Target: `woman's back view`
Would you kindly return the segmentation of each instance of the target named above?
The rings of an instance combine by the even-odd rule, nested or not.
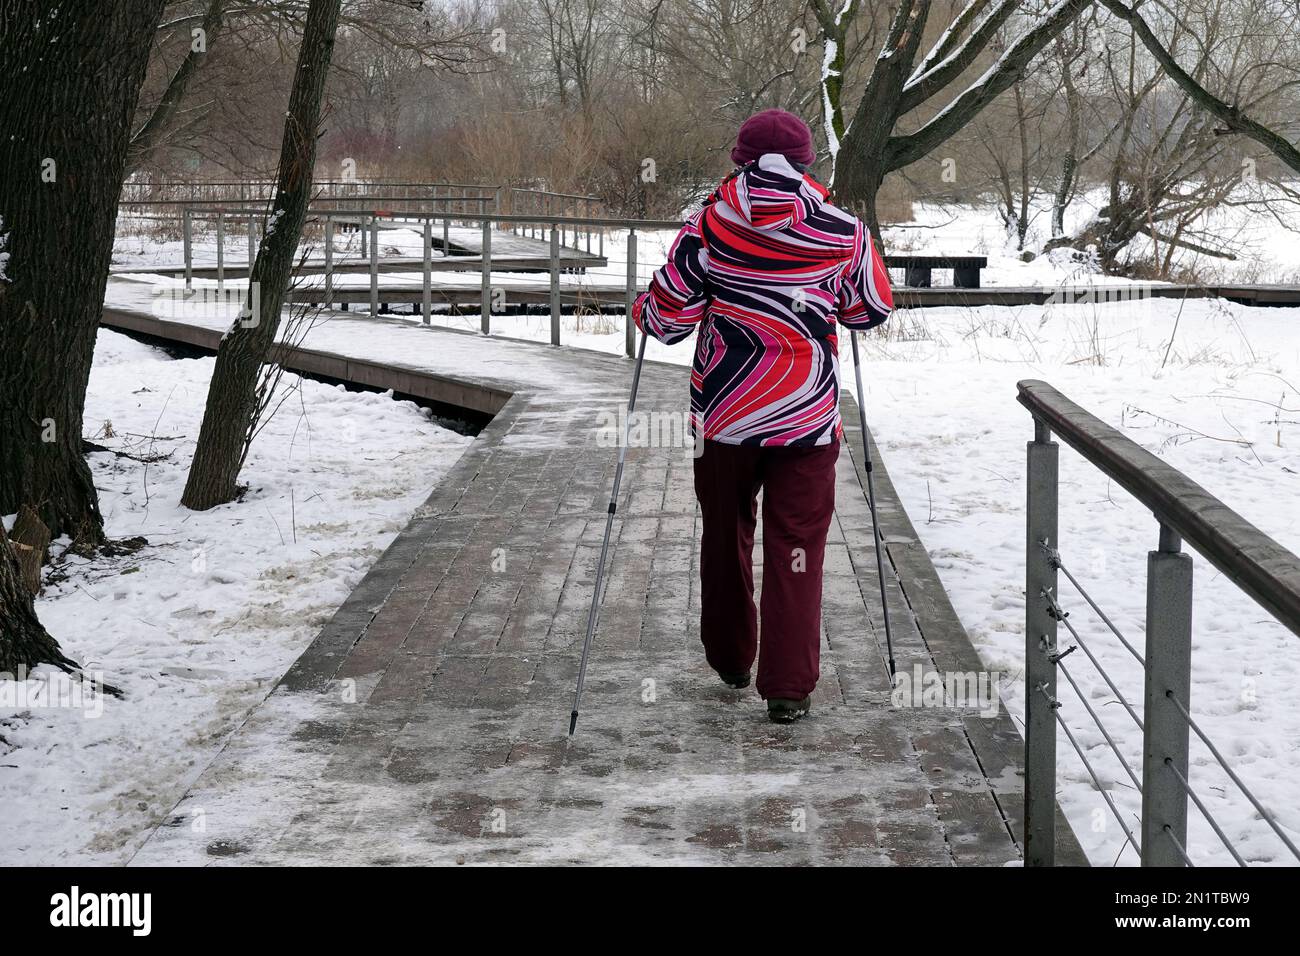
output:
[[[751,117],[742,127],[732,157],[739,167],[680,231],[668,258],[633,311],[639,327],[666,343],[678,342],[700,327],[690,385],[692,418],[702,451],[695,464],[695,484],[703,515],[701,636],[709,663],[730,686],[745,687],[758,647],[758,615],[753,602],[752,550],[759,488],[764,488],[764,578],[758,687],[773,720],[792,720],[806,713],[819,668],[821,572],[826,535],[834,504],[834,471],[841,435],[837,325],[864,330],[885,321],[893,306],[887,273],[863,223],[829,202],[827,190],[802,171],[814,159],[808,126],[792,114],[772,109]]]

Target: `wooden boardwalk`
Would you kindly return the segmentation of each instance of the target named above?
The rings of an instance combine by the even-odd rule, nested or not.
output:
[[[615,455],[600,442],[599,416],[624,404],[633,366],[625,359],[378,320],[333,316],[302,363],[349,362],[482,392],[496,416],[263,704],[253,712],[132,861],[137,864],[211,863],[316,864],[540,862],[1002,865],[1018,861],[1022,741],[1004,710],[991,717],[950,706],[894,706],[884,662],[872,535],[861,483],[859,439],[854,435],[839,461],[837,503],[826,564],[822,674],[811,717],[790,727],[769,725],[755,692],[725,689],[705,664],[698,640],[697,519],[690,452],[678,445],[630,449],[604,602],[577,736],[565,735]],[[977,671],[982,668],[882,467],[876,470],[889,558],[902,579],[887,575],[899,670]],[[686,369],[650,363],[642,380],[641,407],[676,416],[686,411]],[[105,322],[199,342],[221,327],[184,329],[118,308]],[[1068,826],[1061,825],[1063,860],[1084,862]],[[857,418],[846,397],[845,420]]]

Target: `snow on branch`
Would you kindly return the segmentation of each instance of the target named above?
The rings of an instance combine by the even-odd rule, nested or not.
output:
[[[940,112],[912,134],[894,138],[891,142],[890,169],[898,169],[920,159],[963,127],[998,96],[1012,85],[1036,55],[1086,8],[1091,5],[1092,0],[1057,0],[1034,20],[1034,24],[992,64],[984,74]]]

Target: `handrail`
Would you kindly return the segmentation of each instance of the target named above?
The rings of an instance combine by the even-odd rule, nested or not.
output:
[[[605,217],[576,217],[540,214],[492,214],[473,212],[459,212],[450,214],[453,219],[510,224],[515,223],[541,223],[559,225],[603,226],[613,228],[656,229],[678,229],[683,224],[681,220],[624,219]],[[380,209],[332,208],[309,207],[309,216],[329,216],[352,217],[360,215],[380,218],[441,219],[447,218],[448,213]],[[265,208],[231,205],[212,210],[227,215],[265,215]],[[196,215],[203,214],[201,209]]]
[[[582,200],[599,201],[599,197],[582,194],[575,194],[538,189],[527,187],[510,187],[513,192],[536,195],[550,196],[558,198],[577,199]]]
[[[495,190],[501,187],[497,184],[465,183],[438,181],[413,181],[375,177],[367,177],[350,180],[313,180],[313,186],[360,186],[374,185],[391,186],[446,187],[468,189]],[[180,180],[125,182],[123,188],[140,189],[179,187],[205,188],[209,187],[230,186],[248,187],[259,186],[275,187],[279,184],[275,178],[261,180]]]
[[[491,195],[467,196],[436,196],[420,197],[363,194],[355,196],[334,196],[322,197],[316,202],[382,202],[405,203],[492,203],[495,197]],[[174,206],[213,207],[214,211],[233,208],[243,212],[250,211],[241,205],[252,200],[242,199],[229,200],[207,199],[139,199],[135,200],[119,200],[118,206]],[[274,200],[272,195],[260,201],[268,203]],[[258,213],[265,214],[265,208],[259,208]]]
[[[1154,512],[1158,520],[1187,540],[1211,563],[1291,631],[1300,636],[1300,558],[1276,542],[1184,474],[1095,417],[1045,382],[1029,379],[1018,383],[1018,400],[1039,421]]]

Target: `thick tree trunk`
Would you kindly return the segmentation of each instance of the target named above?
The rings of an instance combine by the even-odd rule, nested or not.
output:
[[[51,663],[67,670],[76,666],[60,652],[57,643],[39,622],[34,610],[33,597],[23,581],[20,568],[2,522],[0,522],[0,674],[15,675],[19,668],[30,668],[42,663]]]
[[[860,218],[868,227],[873,237],[880,243],[881,235],[877,199],[885,174],[884,165],[879,155],[864,151],[844,150],[837,166],[834,187],[834,197],[837,203]]]
[[[0,74],[5,84],[0,116],[0,318],[0,514],[12,514],[28,503],[52,532],[95,544],[103,538],[102,520],[93,483],[81,447],[85,394],[111,258],[117,210],[130,126],[164,0],[100,5],[6,0],[0,10]]]
[[[245,306],[245,317],[236,321],[224,338],[219,349],[196,450],[181,503],[198,511],[234,500],[238,493],[238,480],[257,411],[256,389],[260,370],[269,357],[277,335],[281,313],[310,199],[324,89],[333,51],[341,0],[310,0],[283,137],[276,197],[270,222],[251,275],[252,288],[260,290],[259,310],[254,314],[251,294]]]
[[[838,157],[833,184],[837,200],[866,223],[879,244],[880,227],[877,209],[877,195],[885,175],[890,169],[890,149],[891,137],[902,106],[902,92],[916,58],[930,8],[929,0],[906,0],[895,13],[887,39],[856,110],[853,120],[842,141],[842,148]]]
[[[857,0],[810,0],[810,5],[821,31],[823,46],[823,60],[821,78],[823,123],[830,160],[830,181],[834,180],[837,158],[846,129],[842,105],[842,92],[847,60],[848,33],[857,12]]]
[[[46,559],[51,539],[49,531],[30,507],[24,506],[18,514],[10,539],[22,577],[23,583],[31,595],[38,596],[42,586],[42,569]]]

